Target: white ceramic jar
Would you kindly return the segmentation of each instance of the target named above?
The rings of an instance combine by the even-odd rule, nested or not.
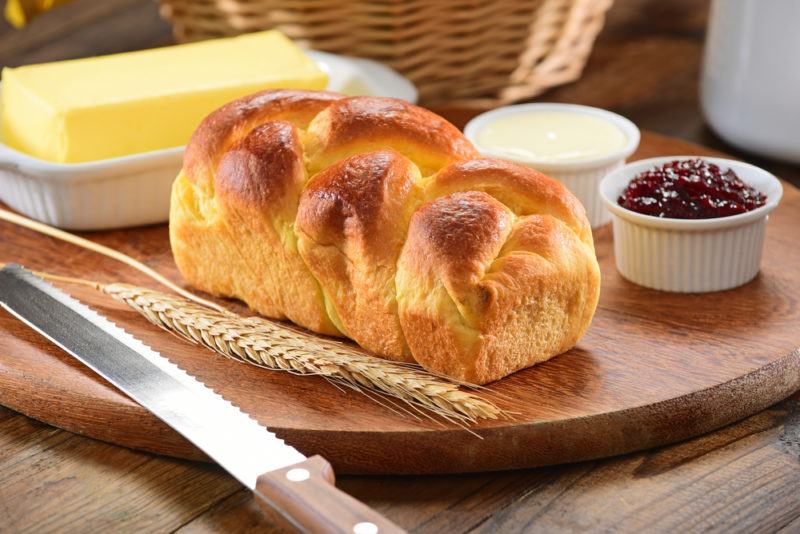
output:
[[[781,182],[770,173],[752,165],[734,160],[694,156],[668,156],[637,161],[610,173],[600,184],[600,196],[613,215],[614,251],[617,269],[626,279],[645,287],[674,292],[706,292],[724,290],[739,286],[753,279],[759,271],[766,223],[770,212],[776,208],[782,196]],[[724,170],[731,168],[742,181],[766,195],[766,204],[754,210],[732,216],[708,219],[685,219],[663,218],[640,214],[618,205],[618,199],[633,178],[642,172],[675,160],[698,159],[703,159],[717,165]]]
[[[534,168],[562,182],[583,204],[592,228],[597,228],[609,222],[610,216],[598,193],[598,185],[605,175],[622,166],[626,160],[638,147],[640,136],[638,128],[629,120],[619,115],[602,109],[586,106],[555,103],[532,103],[501,107],[477,116],[468,123],[464,130],[465,135],[483,155],[511,160]],[[482,139],[482,131],[496,122],[516,116],[526,116],[532,113],[574,114],[598,119],[618,131],[620,142],[607,146],[599,151],[593,151],[594,145],[604,147],[603,130],[598,130],[599,138],[594,139],[585,132],[577,132],[581,137],[576,144],[572,144],[575,154],[562,158],[527,155],[515,146],[488,146]],[[544,131],[545,135],[561,136],[568,135],[569,128],[557,133]],[[536,128],[536,135],[542,135],[542,128]],[[526,135],[523,128],[521,135]],[[584,145],[584,150],[578,149]]]
[[[711,9],[701,81],[701,104],[706,119],[710,125],[723,139],[740,148],[770,157],[800,163],[800,28],[800,0],[714,0]]]

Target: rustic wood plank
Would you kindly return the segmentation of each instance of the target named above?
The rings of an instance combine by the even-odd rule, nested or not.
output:
[[[6,420],[16,416],[17,414],[13,411],[3,406],[0,406],[0,422],[2,422]]]
[[[557,499],[552,499],[553,485],[530,492],[512,506],[496,514],[477,528],[477,532],[521,532],[533,527],[550,532],[572,532],[584,530],[608,531],[689,532],[773,531],[797,521],[800,511],[796,490],[800,483],[800,454],[783,446],[784,435],[797,433],[797,415],[800,405],[796,399],[715,433],[659,450],[595,464],[592,469],[560,488]]]
[[[6,462],[5,466],[9,466],[41,453],[63,442],[71,437],[71,433],[66,433],[50,426],[9,411],[10,416],[0,421],[0,462]]]
[[[384,485],[378,483],[379,493],[375,493],[376,484],[370,480],[349,478],[341,483],[342,488],[361,499],[373,499],[371,505],[387,514],[397,514],[395,520],[416,532],[431,533],[454,531],[465,532],[484,522],[498,511],[511,507],[525,495],[537,489],[549,488],[557,494],[557,488],[582,475],[592,464],[581,463],[555,468],[545,468],[478,475],[451,475],[444,477],[421,477],[405,478],[400,480],[384,479]]]
[[[252,493],[248,490],[242,489],[217,504],[207,512],[199,516],[176,531],[175,534],[199,534],[219,532],[231,533],[244,532],[254,532],[275,533],[282,532],[279,527],[272,524],[267,517],[254,501]]]
[[[53,434],[28,435],[25,439],[15,435],[3,424],[0,431],[4,444],[17,448],[24,447],[24,453],[0,458],[0,522],[15,532],[59,532],[144,531],[160,532],[173,530],[238,490],[241,486],[216,466],[153,457],[146,454],[57,431]]]
[[[795,534],[800,531],[800,518],[798,518],[785,525],[775,532],[778,534]]]

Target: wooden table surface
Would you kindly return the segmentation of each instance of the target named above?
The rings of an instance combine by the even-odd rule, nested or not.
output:
[[[408,529],[421,532],[510,531],[574,532],[579,531],[696,531],[799,532],[800,520],[800,393],[788,400],[730,427],[673,446],[601,461],[512,472],[430,477],[341,477],[339,486]],[[272,529],[250,500],[250,494],[218,467],[158,457],[60,431],[0,406],[0,532],[241,532]],[[617,0],[581,81],[542,94],[538,100],[574,102],[610,108],[633,119],[640,127],[698,142],[746,158],[800,186],[800,167],[744,156],[715,137],[704,124],[698,108],[697,83],[708,4],[706,0]],[[151,47],[171,43],[169,27],[158,18],[155,5],[148,0],[80,0],[34,22],[22,32],[0,27],[0,65],[14,65]],[[447,116],[459,124],[470,115],[462,110],[447,110]]]

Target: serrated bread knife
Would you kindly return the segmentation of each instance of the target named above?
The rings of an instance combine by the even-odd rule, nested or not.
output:
[[[108,320],[53,286],[17,265],[10,265],[0,270],[0,305],[125,393],[198,447],[254,493],[256,500],[272,519],[301,531],[366,534],[403,532],[404,531],[359,501],[336,489],[331,465],[321,455],[307,458],[203,384]]]

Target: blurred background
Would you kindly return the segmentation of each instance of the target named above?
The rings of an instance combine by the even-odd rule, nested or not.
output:
[[[700,108],[700,82],[704,43],[710,10],[710,0],[616,0],[606,14],[606,18],[580,77],[576,80],[547,90],[522,101],[544,101],[577,103],[609,109],[632,119],[640,128],[702,144],[750,161],[800,186],[800,166],[768,159],[743,152],[724,142],[706,124]],[[153,0],[75,0],[33,19],[21,29],[15,29],[6,21],[0,22],[0,66],[12,66],[156,47],[176,42],[172,27],[159,13],[159,4]],[[440,98],[431,100],[423,97],[422,104],[441,112],[460,126],[481,109],[492,107],[492,103],[476,101],[470,105],[448,110],[447,101]],[[172,13],[172,2],[161,4],[162,14]],[[178,34],[187,39],[187,30],[179,28]]]

